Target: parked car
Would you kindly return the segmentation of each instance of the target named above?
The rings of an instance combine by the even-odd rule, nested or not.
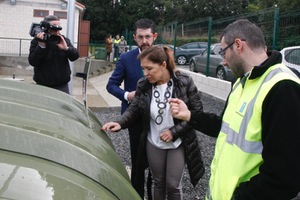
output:
[[[280,51],[282,55],[282,63],[291,68],[296,69],[300,74],[300,46],[295,46],[291,47],[288,47],[284,48]]]
[[[166,46],[170,49],[173,54],[174,52],[174,45],[166,44],[155,44],[155,46]]]
[[[1,173],[0,180],[0,199],[29,199],[33,200],[68,199],[102,200],[141,199],[132,186],[127,172],[106,133],[101,130],[101,124],[96,116],[79,101],[67,94],[50,88],[20,81],[0,79],[0,138],[0,169]]]
[[[223,66],[222,63],[223,59],[219,53],[221,49],[221,44],[219,43],[214,43],[213,45],[212,43],[209,53],[210,53],[210,57],[209,74],[210,76],[218,78],[224,80],[232,81],[233,77],[233,75],[231,71],[227,66]],[[190,71],[197,72],[199,72],[203,74],[206,74],[207,56],[207,48],[199,55],[193,56],[190,61],[189,67]]]
[[[128,51],[131,50],[138,48],[138,46],[136,45],[128,45],[126,46]]]
[[[207,47],[207,42],[191,42],[193,43],[188,43],[176,48],[175,51],[175,55],[174,55],[176,62],[180,65],[184,65],[188,63],[191,57],[201,54]]]
[[[174,50],[174,45],[166,44],[155,44],[155,46],[166,46],[173,50]]]

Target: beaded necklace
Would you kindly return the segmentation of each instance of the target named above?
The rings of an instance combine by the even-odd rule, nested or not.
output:
[[[158,114],[155,119],[155,123],[158,125],[159,125],[163,122],[163,118],[162,114],[163,114],[165,109],[167,106],[168,99],[171,97],[171,93],[172,81],[168,81],[166,90],[164,94],[164,99],[162,102],[160,99],[160,94],[158,90],[156,84],[154,87],[154,91],[153,96],[155,97],[155,101],[159,110],[158,109]]]

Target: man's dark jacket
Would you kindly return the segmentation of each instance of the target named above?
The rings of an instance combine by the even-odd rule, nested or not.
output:
[[[140,62],[137,58],[139,54],[139,47],[128,52],[121,54],[121,55],[111,76],[107,84],[106,88],[108,92],[116,97],[122,101],[121,109],[121,113],[123,113],[126,109],[128,107],[129,103],[124,97],[124,95],[126,91],[130,92],[136,90],[137,83],[139,79],[143,77],[143,74]],[[124,89],[120,87],[123,82],[124,80]]]
[[[51,87],[55,87],[60,86],[66,84],[70,81],[71,69],[70,70],[69,60],[74,61],[79,58],[79,54],[76,48],[74,48],[69,39],[65,37],[65,40],[69,49],[66,51],[59,49],[55,44],[47,43],[45,48],[40,47],[36,38],[31,41],[30,51],[28,59],[30,65],[34,66],[34,74],[33,79],[37,84],[46,86]]]

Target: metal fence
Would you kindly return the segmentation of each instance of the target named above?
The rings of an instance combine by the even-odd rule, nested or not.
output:
[[[30,43],[31,39],[13,38],[6,38],[0,37],[0,55],[9,56],[25,56],[29,54]]]
[[[234,21],[238,19],[246,18],[261,28],[265,36],[266,41],[269,49],[275,49],[279,50],[283,48],[283,47],[300,45],[300,10],[291,11],[286,13],[280,13],[278,7],[262,10],[254,13],[250,13],[241,15],[224,18],[215,20],[209,17],[196,20],[182,24],[178,24],[175,22],[159,27],[158,31],[161,41],[171,43],[179,44],[176,40],[188,38],[190,39],[201,39],[214,42],[219,41],[219,37],[223,29],[229,24]]]
[[[27,56],[29,55],[30,43],[32,39],[16,38],[10,38],[0,37],[0,56],[17,56],[22,57]],[[78,44],[74,44],[75,47]]]

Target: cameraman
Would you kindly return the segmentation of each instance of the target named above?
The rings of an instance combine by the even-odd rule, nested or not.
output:
[[[68,83],[70,80],[71,70],[69,65],[69,61],[76,61],[79,57],[79,53],[76,48],[74,48],[69,39],[59,33],[61,29],[60,20],[57,16],[51,15],[45,17],[43,22],[41,24],[42,32],[37,33],[34,39],[31,41],[29,57],[28,58],[29,63],[34,67],[34,74],[33,79],[37,84],[46,86],[65,92],[69,94],[69,90]]]

